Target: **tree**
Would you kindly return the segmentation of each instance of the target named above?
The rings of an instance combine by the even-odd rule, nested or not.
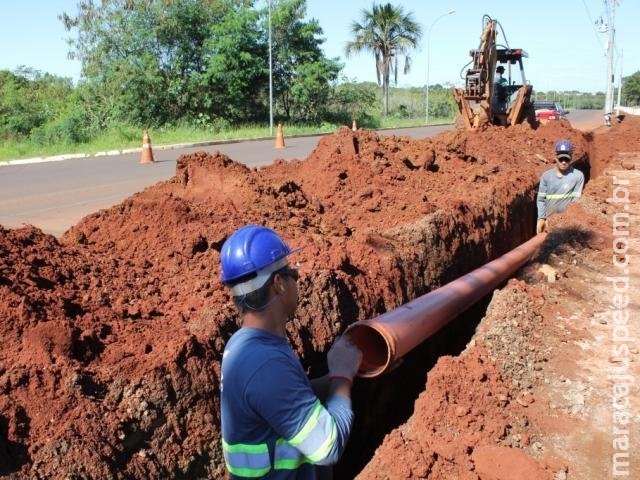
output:
[[[331,83],[336,80],[342,65],[335,59],[328,59],[324,57],[321,46],[324,41],[321,37],[323,32],[316,19],[306,22],[302,21],[306,15],[306,0],[278,0],[273,2],[272,21],[273,73],[274,97],[276,101],[276,111],[285,118],[308,122],[319,122],[324,114],[331,91]]]
[[[379,90],[375,83],[371,82],[363,83],[359,83],[345,81],[336,86],[329,101],[327,120],[345,125],[351,125],[353,121],[356,121],[358,126],[372,128],[376,126],[372,113],[375,105],[379,105],[376,94]],[[374,110],[379,113],[379,108]]]
[[[211,27],[211,37],[207,40],[205,57],[206,61],[206,70],[202,75],[202,83],[198,100],[202,105],[202,113],[212,118],[231,123],[256,121],[266,118],[268,79],[268,64],[265,60],[269,55],[264,33],[259,27],[259,14],[256,10],[242,9],[228,11],[225,17]]]
[[[420,25],[413,20],[411,13],[405,14],[402,7],[395,7],[389,3],[381,6],[374,3],[371,10],[363,9],[361,23],[354,21],[350,28],[353,37],[352,41],[347,42],[345,49],[345,54],[348,59],[354,54],[366,51],[373,53],[375,61],[377,80],[383,91],[383,112],[386,117],[388,113],[388,100],[390,77],[393,73],[394,83],[397,86],[398,62],[399,56],[404,56],[404,62],[403,73],[409,73],[411,64],[411,59],[408,53],[410,49],[416,47],[423,34]]]
[[[72,79],[59,77],[21,66],[15,73],[6,70],[0,71],[0,137],[4,140],[14,140],[28,137],[36,129],[40,128],[49,122],[61,121],[71,102],[73,91]],[[62,134],[58,139],[67,136]]]
[[[222,20],[227,12],[245,4],[240,0],[179,0],[148,0],[142,1],[120,0],[102,0],[98,5],[92,0],[82,0],[78,5],[79,12],[75,17],[64,13],[60,17],[68,31],[77,31],[77,39],[69,41],[72,57],[81,60],[83,81],[89,83],[96,95],[92,107],[99,109],[105,121],[120,120],[146,125],[161,124],[194,115],[193,107],[200,105],[195,99],[200,95],[201,74],[206,70],[206,42],[210,35],[211,26]]]
[[[633,106],[640,105],[640,71],[636,72],[630,76],[623,78],[622,94],[628,106]]]
[[[103,124],[122,122],[147,126],[181,122],[192,122],[221,125],[265,120],[268,104],[269,76],[266,7],[256,10],[252,0],[83,0],[78,4],[79,13],[73,17],[65,13],[60,17],[68,31],[77,32],[77,38],[70,41],[71,55],[82,62],[82,91],[92,93],[91,116]],[[274,96],[281,116],[316,122],[322,115],[331,86],[342,66],[335,61],[324,58],[320,45],[322,32],[317,21],[304,22],[305,0],[273,0],[273,73]]]

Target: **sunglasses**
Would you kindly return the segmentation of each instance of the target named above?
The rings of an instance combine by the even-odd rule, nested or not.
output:
[[[570,163],[570,159],[564,157],[562,158],[557,158],[557,162],[560,163]]]
[[[299,273],[297,269],[287,266],[275,272],[282,276],[291,278],[297,281],[299,278]]]

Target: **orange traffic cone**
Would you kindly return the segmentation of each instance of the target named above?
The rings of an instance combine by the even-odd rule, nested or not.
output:
[[[149,164],[154,163],[154,159],[152,150],[151,145],[151,141],[147,131],[146,129],[143,134],[143,143],[140,164]]]
[[[357,131],[357,125],[355,120],[353,120],[352,129],[354,132]]]
[[[282,125],[280,122],[277,127],[277,132],[276,137],[275,148],[285,148],[285,144],[283,134],[283,130]]]

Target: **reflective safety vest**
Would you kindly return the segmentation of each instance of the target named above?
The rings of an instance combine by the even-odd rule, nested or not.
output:
[[[243,327],[234,334],[227,343],[223,356],[221,372],[221,417],[222,447],[227,468],[233,478],[254,478],[265,477],[278,480],[313,479],[320,475],[318,467],[335,465],[346,447],[353,420],[353,413],[349,396],[331,395],[323,403],[316,395],[299,360],[286,339],[260,329]]]
[[[299,468],[302,464],[319,462],[329,454],[337,437],[336,426],[329,414],[318,400],[314,406],[312,414],[298,434],[289,441],[282,438],[276,439],[273,451],[273,466],[271,460],[272,456],[268,443],[263,443],[255,445],[247,444],[236,444],[232,445],[223,440],[223,450],[226,464],[230,473],[241,477],[256,478],[264,476],[272,470],[293,470]],[[323,444],[317,446],[314,453],[308,456],[302,454],[301,449],[314,448],[314,442],[320,438],[324,438]]]
[[[547,218],[551,215],[563,212],[571,202],[580,198],[584,184],[584,175],[580,170],[570,167],[570,170],[559,178],[555,168],[546,171],[542,175],[537,196],[537,202],[538,218]]]

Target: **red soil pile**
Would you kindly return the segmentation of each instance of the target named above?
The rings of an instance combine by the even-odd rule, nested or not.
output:
[[[178,159],[176,174],[113,207],[87,216],[58,240],[34,228],[0,229],[0,386],[0,474],[16,478],[224,478],[220,446],[218,396],[220,359],[225,342],[237,327],[234,310],[219,280],[219,249],[228,234],[245,223],[265,224],[279,232],[291,245],[304,247],[295,257],[301,273],[299,311],[289,326],[290,339],[311,375],[322,370],[324,354],[334,338],[350,324],[398,306],[508,251],[534,234],[536,181],[553,162],[553,143],[563,137],[575,143],[580,164],[593,178],[585,192],[593,197],[591,209],[601,209],[605,186],[595,177],[619,160],[618,151],[639,151],[640,119],[629,118],[610,129],[584,133],[564,121],[534,129],[527,126],[492,127],[480,132],[449,131],[429,139],[419,140],[345,128],[323,138],[306,161],[278,161],[264,168],[250,169],[223,155],[202,152]],[[531,450],[543,427],[527,415],[536,378],[510,368],[513,352],[495,340],[490,313],[485,329],[459,357],[444,357],[430,373],[411,419],[389,434],[360,478],[552,478],[572,464],[558,452],[550,457]],[[535,285],[543,280],[535,270],[527,278],[508,285],[498,317],[526,310],[521,327],[499,330],[525,360],[537,351],[518,339],[546,328],[542,310],[546,293]],[[584,228],[611,228],[583,208]]]

